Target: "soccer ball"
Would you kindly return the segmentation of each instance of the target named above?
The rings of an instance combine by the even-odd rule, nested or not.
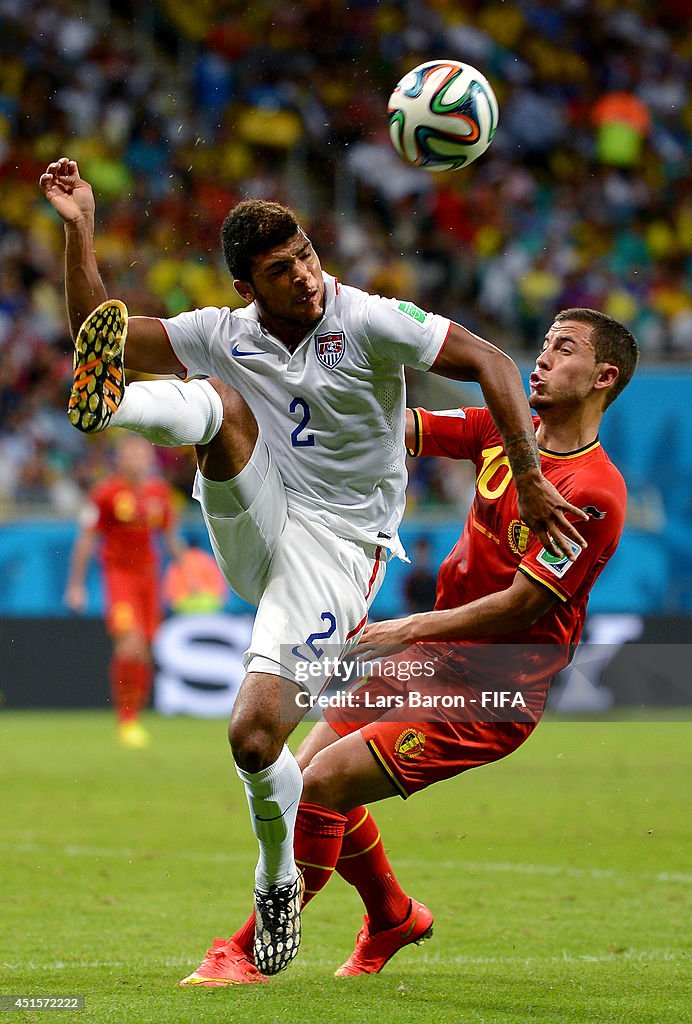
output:
[[[425,62],[405,75],[396,86],[389,100],[389,131],[394,148],[406,161],[431,171],[453,170],[466,166],[485,152],[494,137],[499,117],[498,104],[492,88],[486,78],[473,67],[450,59]]]

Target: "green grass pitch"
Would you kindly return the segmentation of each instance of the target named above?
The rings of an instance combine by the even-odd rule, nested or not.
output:
[[[0,995],[85,995],[86,1009],[79,1012],[0,1012],[0,1022],[56,1020],[68,1024],[200,1024],[248,1022],[255,1024],[583,1024],[681,1024],[687,1014],[685,943],[690,931],[684,901],[690,881],[683,786],[690,773],[687,722],[545,721],[522,749],[504,761],[466,774],[409,801],[391,800],[374,809],[394,864],[407,890],[430,905],[437,917],[432,941],[401,952],[378,977],[336,980],[331,973],[349,953],[360,922],[361,908],[355,892],[336,876],[305,914],[303,948],[295,965],[268,985],[208,990],[178,989],[177,980],[195,967],[214,936],[230,934],[248,913],[255,851],[245,801],[226,746],[225,722],[148,718],[155,742],[147,752],[123,750],[114,743],[112,718],[107,712],[4,712],[0,718],[1,807]]]

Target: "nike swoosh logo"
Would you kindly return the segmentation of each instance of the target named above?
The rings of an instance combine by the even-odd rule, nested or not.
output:
[[[241,357],[257,355],[266,355],[267,353],[261,350],[251,350],[247,351],[241,350],[238,344],[235,344],[232,349],[232,354],[237,357]]]
[[[255,813],[254,816],[255,820],[258,821],[267,822],[279,820],[284,817],[287,812],[293,807],[296,802],[297,801],[293,801],[284,811],[277,815],[273,817],[265,818],[260,816]]]
[[[400,935],[402,939],[408,938],[412,933],[417,923],[418,917],[418,912],[415,916],[413,921],[411,925],[405,932],[401,932]]]

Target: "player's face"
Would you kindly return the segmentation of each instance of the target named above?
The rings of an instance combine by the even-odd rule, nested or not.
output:
[[[600,364],[596,363],[595,350],[591,340],[592,326],[575,321],[555,322],[547,333],[542,350],[537,358],[535,368],[529,379],[530,388],[529,403],[537,412],[559,405],[578,405],[593,393],[595,383],[599,376]]]
[[[252,266],[252,281],[248,283],[240,282],[235,284],[242,296],[255,301],[262,316],[271,327],[271,318],[283,323],[309,328],[320,320],[324,312],[325,289],[320,262],[308,238],[301,230],[289,241],[270,250],[266,253],[254,258]],[[246,285],[248,294],[244,294],[238,284]]]
[[[138,481],[144,479],[151,472],[153,463],[153,450],[151,444],[142,437],[132,436],[121,442],[116,457],[118,471],[129,479]]]

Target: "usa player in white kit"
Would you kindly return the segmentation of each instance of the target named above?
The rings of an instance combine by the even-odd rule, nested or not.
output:
[[[273,975],[293,960],[299,946],[301,881],[293,857],[293,830],[302,788],[300,770],[285,742],[305,710],[297,699],[296,663],[322,658],[325,647],[342,652],[358,640],[389,558],[403,554],[397,532],[404,506],[404,365],[479,383],[505,444],[519,495],[521,516],[548,548],[574,556],[568,541],[584,542],[565,514],[586,518],[542,478],[532,423],[518,370],[506,354],[443,317],[422,311],[410,302],[380,298],[342,285],[323,271],[313,247],[290,211],[276,204],[252,199],[233,208],[221,231],[224,255],[237,292],[249,303],[244,310],[206,308],[165,320],[128,316],[121,302],[107,301],[93,252],[94,195],[73,161],[63,158],[48,167],[40,182],[46,196],[66,223],[66,300],[77,351],[69,417],[80,428],[93,432],[110,424],[136,431],[159,445],[196,444],[198,466],[193,495],[199,500],[217,559],[231,587],[258,606],[250,647],[245,656],[246,675],[234,708],[228,734],[237,770],[245,787],[260,854],[255,874],[255,958],[260,972]],[[126,367],[139,372],[176,375],[180,380],[138,382],[124,387],[121,353],[127,333]]]

